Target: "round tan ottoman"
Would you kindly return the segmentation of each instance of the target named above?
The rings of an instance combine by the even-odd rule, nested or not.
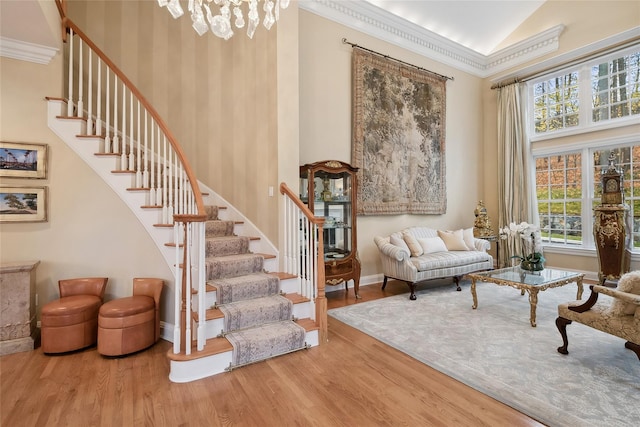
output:
[[[77,350],[94,345],[97,338],[98,313],[102,302],[108,278],[77,278],[59,280],[60,298],[44,305],[41,312],[41,346],[44,353],[62,353]]]
[[[98,318],[98,344],[97,348],[99,353],[106,356],[118,356],[130,354],[151,347],[159,338],[159,301],[164,281],[160,279],[134,279],[134,296],[111,300],[100,307]]]
[[[102,302],[99,297],[91,295],[76,295],[62,298],[43,305],[41,316],[41,344],[44,353],[61,353],[75,350],[90,346],[96,343],[97,322],[99,310]]]

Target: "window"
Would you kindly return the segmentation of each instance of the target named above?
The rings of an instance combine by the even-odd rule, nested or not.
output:
[[[640,93],[639,86],[640,52],[595,65],[591,69],[592,100],[593,114],[593,122],[597,122],[640,114]]]
[[[624,198],[629,208],[628,222],[632,248],[640,252],[640,136],[631,132],[616,139],[598,140],[598,130],[637,124],[640,117],[640,50],[637,46],[631,49],[533,80],[529,84],[530,136],[534,153],[537,198],[543,241],[551,245],[569,248],[594,248],[593,233],[593,209],[601,200],[601,173],[609,164],[609,156],[613,154],[616,166],[623,170]],[[562,138],[577,134],[585,135],[585,143],[567,142]],[[535,144],[545,140],[545,144]]]
[[[535,134],[544,133],[579,125],[578,72],[573,72],[565,75],[556,77],[536,83],[533,87],[534,97],[534,106]]]
[[[540,157],[535,159],[536,169],[536,186],[538,202],[538,208],[543,241],[551,243],[575,244],[582,244],[582,177],[581,152]]]
[[[579,132],[589,131],[599,126],[610,124],[619,119],[637,120],[640,115],[640,51],[636,49],[616,55],[610,59],[602,59],[551,75],[540,77],[529,84],[529,94],[532,101],[530,106],[532,117],[530,130],[533,139],[553,137],[555,132],[572,130]]]

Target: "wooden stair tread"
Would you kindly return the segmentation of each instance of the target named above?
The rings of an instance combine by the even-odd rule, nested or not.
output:
[[[192,352],[190,355],[182,354],[174,354],[171,348],[167,353],[168,359],[174,361],[188,361],[223,353],[233,350],[233,347],[227,339],[222,337],[216,337],[207,340],[204,349],[201,351],[197,351],[195,346],[192,346]]]
[[[276,256],[272,254],[259,253],[255,253],[255,255],[259,255],[266,259],[271,259],[276,258]]]
[[[283,296],[288,299],[294,304],[309,302],[310,300],[309,298],[305,297],[300,294],[296,293],[288,293]]]
[[[283,280],[297,278],[298,276],[289,273],[283,272],[269,272],[268,274],[276,276],[281,280]]]

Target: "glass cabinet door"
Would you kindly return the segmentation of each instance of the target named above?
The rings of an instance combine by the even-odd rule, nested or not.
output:
[[[320,171],[316,175],[314,181],[320,184],[318,191],[319,197],[314,204],[314,215],[325,218],[324,231],[324,247],[325,259],[341,259],[349,255],[352,250],[352,207],[350,198],[351,188],[351,176],[348,172],[332,173]]]
[[[357,175],[358,169],[339,161],[330,160],[305,165],[300,167],[300,198],[315,216],[324,218],[323,233],[322,237],[325,267],[325,279],[327,284],[334,285],[353,280],[356,298],[359,298],[359,282],[361,266],[357,256],[356,215]]]

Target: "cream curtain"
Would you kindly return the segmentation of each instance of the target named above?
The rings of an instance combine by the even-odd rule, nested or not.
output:
[[[498,181],[499,219],[499,227],[503,228],[513,222],[519,223],[524,221],[533,224],[539,224],[535,191],[535,180],[530,145],[526,132],[524,112],[526,111],[526,85],[515,83],[498,89],[498,139],[499,173]],[[514,263],[511,257],[522,253],[520,238],[502,241],[500,266],[510,266]]]

